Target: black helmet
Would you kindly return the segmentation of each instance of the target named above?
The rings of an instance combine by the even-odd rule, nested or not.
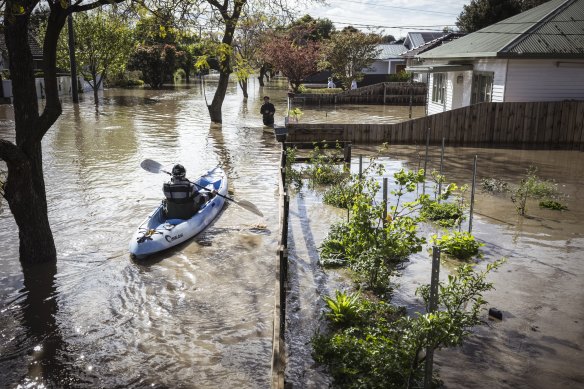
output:
[[[181,164],[177,164],[173,167],[172,172],[172,176],[178,178],[184,178],[186,175],[186,169]]]

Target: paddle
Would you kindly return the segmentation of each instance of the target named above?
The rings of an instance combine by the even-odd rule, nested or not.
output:
[[[221,197],[236,204],[245,209],[259,216],[264,217],[263,213],[252,203],[248,201],[244,200],[236,200],[230,197],[217,193],[214,194]],[[162,164],[150,159],[146,159],[141,162],[140,166],[145,170],[152,173],[165,173],[171,175],[173,173],[164,170]],[[198,184],[187,179],[189,182],[202,189],[206,189],[206,188]]]

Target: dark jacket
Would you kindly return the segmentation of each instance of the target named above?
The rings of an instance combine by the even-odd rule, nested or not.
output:
[[[274,113],[276,112],[275,108],[273,104],[269,102],[265,102],[261,107],[260,112],[262,115],[264,124],[269,125],[273,124],[274,122]]]

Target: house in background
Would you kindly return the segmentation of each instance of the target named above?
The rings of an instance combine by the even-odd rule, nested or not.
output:
[[[402,55],[403,53],[416,48],[447,34],[443,32],[408,32],[402,43],[397,43],[381,44],[376,47],[381,51],[377,59],[371,64],[369,68],[363,69],[365,75],[363,80],[359,85],[368,85],[388,81],[388,75],[397,74],[406,69],[407,62],[407,58]]]
[[[428,96],[428,115],[483,102],[518,102],[584,100],[584,0],[552,0],[537,7],[418,55],[423,64],[410,66],[406,70],[418,73],[429,73]]]
[[[401,54],[401,55],[406,61],[406,66],[409,67],[421,64],[422,60],[416,56],[433,49],[466,35],[464,33],[456,32],[452,32],[444,34],[440,33],[440,36],[432,40],[412,48]],[[428,73],[414,73],[414,81],[428,83]]]

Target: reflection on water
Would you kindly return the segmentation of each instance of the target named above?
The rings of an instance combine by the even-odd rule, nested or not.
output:
[[[43,140],[49,214],[60,261],[51,267],[22,269],[18,261],[18,241],[14,221],[6,209],[0,216],[0,387],[33,386],[39,382],[58,387],[223,387],[266,388],[269,384],[278,220],[277,199],[277,169],[279,165],[279,147],[272,134],[263,130],[259,109],[262,95],[269,94],[277,109],[276,125],[283,124],[287,105],[284,84],[263,88],[250,84],[250,99],[244,100],[234,83],[230,85],[225,101],[223,125],[210,124],[204,97],[211,98],[215,86],[194,84],[160,91],[139,90],[107,90],[97,112],[89,95],[75,108],[65,100],[63,115]],[[496,151],[484,152],[483,172],[511,179],[522,173],[527,162],[536,158],[543,176],[556,177],[570,195],[570,212],[542,214],[539,210],[532,219],[515,219],[509,204],[480,197],[475,222],[477,235],[487,243],[489,258],[506,255],[513,259],[501,273],[503,282],[489,298],[512,317],[487,331],[476,346],[436,356],[445,380],[457,383],[473,375],[473,362],[484,349],[483,337],[492,339],[490,359],[507,353],[511,343],[517,353],[509,356],[509,368],[525,372],[526,354],[537,369],[550,362],[553,352],[567,362],[546,375],[548,381],[560,375],[577,376],[576,364],[583,361],[573,344],[582,344],[582,333],[573,322],[582,322],[582,268],[574,264],[582,248],[581,212],[577,207],[582,193],[579,178],[582,165],[580,154]],[[143,262],[133,262],[126,253],[133,230],[161,199],[164,176],[142,171],[139,163],[147,157],[168,165],[181,162],[191,177],[211,166],[222,165],[228,173],[232,196],[253,202],[266,216],[262,219],[229,203],[214,224],[195,239]],[[324,387],[330,380],[311,363],[308,339],[320,322],[321,296],[343,284],[342,278],[317,267],[317,249],[333,221],[346,216],[342,211],[322,206],[317,193],[302,193],[291,201],[291,284],[288,324],[289,359],[288,380],[300,387]],[[373,106],[304,107],[301,121],[391,121],[408,114],[408,108]],[[415,307],[412,290],[426,280],[428,261],[424,255],[414,257],[402,278],[397,300]],[[469,180],[471,150],[450,150],[446,175]],[[417,167],[420,149],[392,148],[384,160],[394,171],[402,166]],[[0,106],[0,136],[13,139],[10,107]],[[463,378],[455,364],[469,365]],[[511,339],[512,330],[520,334],[523,340]],[[543,288],[532,286],[534,278]],[[566,326],[557,326],[556,318]]]

